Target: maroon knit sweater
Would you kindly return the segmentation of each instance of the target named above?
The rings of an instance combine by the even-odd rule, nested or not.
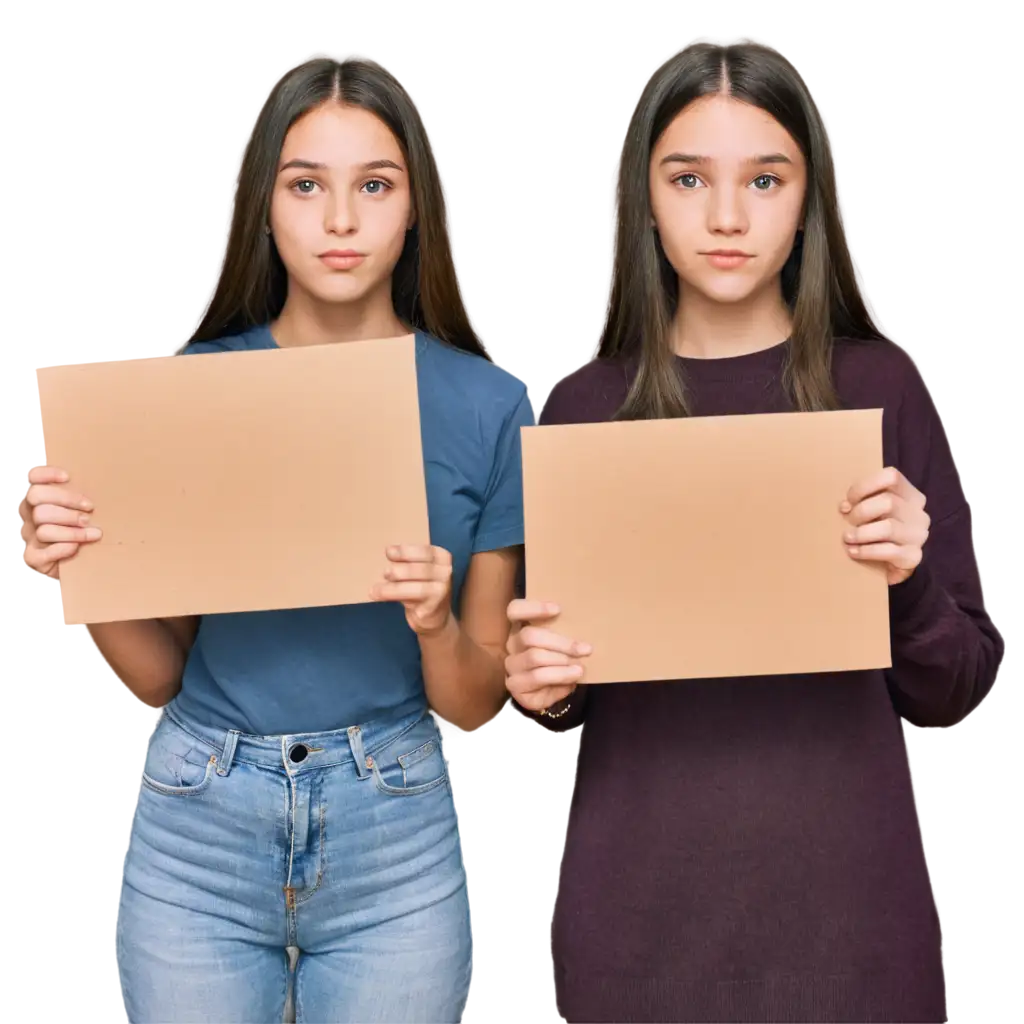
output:
[[[909,580],[889,589],[893,668],[887,671],[580,686],[563,717],[536,719],[553,731],[584,725],[553,926],[553,949],[559,1010],[569,1022],[940,1022],[946,1020],[940,931],[921,842],[900,719],[922,726],[952,726],[979,704],[994,682],[1004,643],[985,612],[972,544],[971,517],[939,418],[913,362],[893,343],[838,341],[832,373],[843,408],[883,408],[884,458],[926,494],[932,524],[922,563]],[[729,359],[679,359],[697,416],[792,411],[781,380],[788,344]],[[629,372],[622,363],[595,360],[556,385],[542,413],[540,424],[607,421],[625,398]]]

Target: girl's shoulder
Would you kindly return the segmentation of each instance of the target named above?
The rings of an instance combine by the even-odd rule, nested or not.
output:
[[[182,354],[200,354],[217,352],[272,348],[276,347],[267,324],[249,328],[244,331],[227,335],[213,339],[191,342],[182,349]]]
[[[832,370],[836,389],[844,403],[856,406],[873,406],[896,410],[909,402],[912,406],[928,400],[928,392],[922,376],[911,355],[896,343],[888,340],[862,340],[838,338],[834,342]]]
[[[595,358],[559,381],[551,391],[539,419],[540,424],[563,424],[607,421],[613,417],[623,403],[629,388],[629,367],[622,358],[606,359]]]

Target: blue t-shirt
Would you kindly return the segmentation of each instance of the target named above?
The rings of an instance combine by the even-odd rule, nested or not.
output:
[[[323,731],[361,723],[407,702],[425,699],[419,645],[398,603],[363,604],[203,616],[176,703],[183,713],[211,725],[262,735]],[[519,545],[524,542],[520,427],[535,423],[525,384],[483,358],[455,349],[424,333],[416,333],[416,362],[431,543],[450,551],[453,558],[453,606],[456,610],[470,559],[473,553]],[[268,325],[230,337],[189,346],[187,354],[277,348]]]

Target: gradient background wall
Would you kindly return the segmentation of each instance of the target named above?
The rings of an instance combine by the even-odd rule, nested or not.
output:
[[[593,356],[611,269],[614,177],[627,120],[646,80],[661,62],[692,41],[753,39],[780,48],[804,74],[831,132],[845,222],[859,273],[878,323],[917,361],[944,420],[974,515],[977,552],[991,614],[1007,638],[1008,653],[992,696],[968,720],[948,732],[906,729],[929,867],[943,926],[950,1020],[962,1024],[1008,1019],[1019,1005],[1021,892],[1016,820],[1020,815],[1021,630],[1020,475],[1022,200],[1016,38],[1009,33],[1010,6],[981,2],[946,9],[890,3],[515,3],[228,3],[25,5],[3,16],[0,43],[3,119],[3,369],[0,373],[0,556],[4,621],[0,700],[5,746],[3,873],[7,938],[5,998],[9,1020],[100,1022],[124,1020],[113,945],[120,877],[147,739],[158,714],[134,700],[106,667],[83,628],[63,626],[58,586],[24,567],[17,512],[28,469],[44,459],[34,374],[36,366],[171,354],[194,329],[217,278],[242,149],[261,103],[281,73],[315,54],[371,56],[392,71],[410,91],[427,125],[446,189],[456,263],[471,317],[498,362],[527,382],[538,412],[555,382]],[[556,1023],[549,932],[579,735],[553,736],[509,710],[474,735],[444,728],[463,837],[475,928],[475,974],[465,1024]],[[635,785],[645,786],[643,751],[637,751]]]

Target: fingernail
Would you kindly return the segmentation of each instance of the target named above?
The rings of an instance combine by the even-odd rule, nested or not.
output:
[[[82,514],[78,516],[79,525],[83,526],[87,525],[90,521],[90,516],[86,514]]]
[[[583,642],[577,643],[577,649],[578,653],[582,656],[588,655],[592,652],[592,648],[590,644]]]
[[[386,552],[389,558],[393,558],[398,556],[399,552],[398,548],[394,546],[391,546],[387,548]]]
[[[102,535],[102,531],[99,528],[91,527],[85,530],[86,540],[93,541],[100,539]]]
[[[80,506],[83,510],[90,511],[94,510],[94,506],[92,502],[87,499],[83,499],[80,504]]]
[[[59,482],[67,482],[69,478],[67,472],[63,471],[58,473],[57,478]]]
[[[845,541],[848,543],[853,543],[855,540],[855,534],[852,532],[847,532],[844,536]]]
[[[850,512],[852,507],[848,501],[843,501],[840,507],[841,513],[846,514]]]
[[[859,556],[860,552],[860,547],[852,547],[848,549],[851,555],[851,556],[855,557]]]
[[[557,614],[558,610],[559,610],[557,604],[549,603],[545,605],[545,609],[546,613],[551,614]]]

